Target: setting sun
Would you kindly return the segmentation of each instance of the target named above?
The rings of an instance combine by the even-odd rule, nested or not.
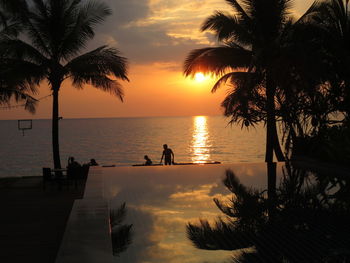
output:
[[[198,72],[197,74],[196,72],[194,79],[198,82],[203,82],[206,78],[204,74],[200,72]]]

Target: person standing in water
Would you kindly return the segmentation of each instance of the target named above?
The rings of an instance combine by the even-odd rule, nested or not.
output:
[[[164,156],[164,161],[165,165],[169,165],[174,164],[174,155],[173,151],[169,148],[168,148],[167,144],[164,144],[163,147],[164,148],[160,163],[162,163],[163,158]]]

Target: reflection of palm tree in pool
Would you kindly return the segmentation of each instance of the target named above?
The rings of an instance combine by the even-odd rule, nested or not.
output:
[[[119,208],[110,212],[110,221],[112,241],[113,253],[114,256],[119,256],[122,252],[126,251],[128,247],[132,242],[132,234],[133,236],[132,228],[133,224],[122,224],[125,219],[127,211],[125,202]]]
[[[219,218],[212,226],[205,220],[201,220],[199,225],[190,223],[187,227],[188,237],[198,249],[218,250],[240,250],[239,256],[234,259],[235,262],[348,262],[350,247],[350,229],[348,224],[350,217],[350,202],[347,198],[337,198],[340,194],[344,197],[344,193],[350,194],[349,184],[333,184],[329,176],[320,175],[293,168],[289,163],[283,169],[283,175],[280,185],[276,190],[274,203],[275,207],[274,213],[269,215],[271,203],[265,192],[242,185],[232,171],[226,171],[225,186],[235,195],[227,203],[214,198],[214,200],[219,209],[225,214],[226,218]],[[339,180],[332,177],[335,181]]]

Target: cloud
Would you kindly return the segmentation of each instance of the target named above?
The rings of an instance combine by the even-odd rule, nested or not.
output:
[[[148,0],[105,0],[105,3],[111,8],[113,13],[111,19],[110,17],[108,22],[111,26],[118,27],[122,27],[132,22],[148,17],[151,13],[150,6],[149,8]]]
[[[212,42],[213,38],[209,33],[202,33],[199,31],[200,25],[209,11],[215,10],[212,5],[219,0],[197,0],[189,2],[184,0],[118,0],[105,0],[106,4],[112,9],[113,13],[102,26],[98,26],[98,31],[94,40],[90,46],[92,48],[101,45],[106,44],[117,47],[132,63],[140,64],[157,63],[177,63],[176,69],[181,71],[181,66],[187,54],[193,49],[206,46]],[[225,1],[220,1],[221,5]]]
[[[94,45],[108,44],[119,48],[125,56],[129,58],[132,63],[141,64],[164,62],[178,63],[179,70],[185,58],[191,50],[215,44],[215,39],[210,32],[200,32],[200,27],[204,20],[216,10],[232,13],[232,8],[223,0],[194,0],[190,1],[186,0],[103,0],[109,5],[113,12],[112,16],[108,18],[104,24],[98,28],[98,33],[94,41]],[[296,8],[297,11],[303,10],[305,4],[297,3]],[[311,0],[307,0],[306,2],[311,2]]]

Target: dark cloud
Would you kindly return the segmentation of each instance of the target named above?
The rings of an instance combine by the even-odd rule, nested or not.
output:
[[[199,44],[197,40],[193,40],[185,37],[177,38],[169,36],[168,32],[172,29],[172,23],[168,21],[152,21],[152,23],[147,23],[152,15],[148,0],[105,0],[105,2],[112,9],[113,13],[103,24],[97,28],[97,33],[95,38],[89,46],[90,49],[101,45],[108,44],[116,47],[129,59],[132,64],[142,64],[162,62],[173,62],[180,66],[176,69],[181,69],[181,65],[189,51],[203,46]]]
[[[105,0],[104,2],[111,8],[113,13],[112,16],[113,16],[112,20],[114,25],[118,27],[123,26],[133,21],[136,21],[140,19],[145,18],[151,13],[151,11],[148,4],[149,0]]]
[[[158,28],[158,25],[153,25],[149,26],[132,28],[125,30],[118,30],[116,38],[118,45],[131,60],[133,62],[140,63],[163,62],[176,62],[183,61],[188,52],[192,49],[201,46],[193,40],[182,38],[178,39],[167,35],[165,29]]]

